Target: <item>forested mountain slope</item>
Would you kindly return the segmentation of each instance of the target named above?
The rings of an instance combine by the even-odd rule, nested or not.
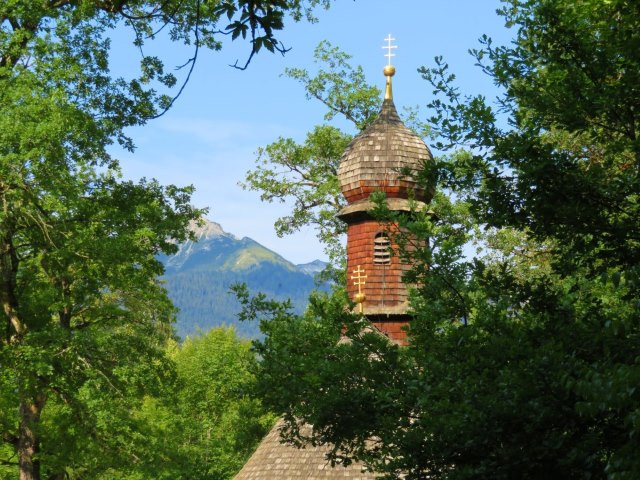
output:
[[[219,224],[207,221],[204,226],[196,228],[197,242],[188,241],[181,245],[177,254],[161,258],[166,268],[164,279],[170,296],[176,306],[180,309],[176,326],[178,335],[183,338],[193,333],[199,328],[205,330],[222,325],[235,325],[238,334],[250,338],[258,335],[258,328],[256,324],[237,322],[238,303],[229,290],[234,283],[246,283],[252,293],[262,292],[279,300],[290,298],[296,310],[303,311],[309,294],[315,288],[314,275],[324,267],[323,262],[315,261],[308,264],[296,266],[279,255],[247,237],[240,239],[232,234],[225,232]]]

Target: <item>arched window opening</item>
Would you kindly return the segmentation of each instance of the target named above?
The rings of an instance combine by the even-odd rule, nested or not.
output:
[[[390,240],[386,233],[381,232],[375,235],[374,242],[374,259],[373,257],[374,264],[381,265],[388,265],[391,263]]]

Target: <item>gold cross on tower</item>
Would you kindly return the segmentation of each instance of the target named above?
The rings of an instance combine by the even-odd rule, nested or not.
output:
[[[391,66],[391,58],[395,56],[395,54],[391,52],[393,51],[391,50],[398,48],[396,45],[392,45],[392,41],[396,40],[397,39],[391,37],[391,34],[388,34],[387,38],[383,39],[387,42],[387,45],[382,47],[383,49],[387,49],[387,53],[384,56],[388,58],[388,65]]]
[[[361,291],[366,282],[367,275],[364,275],[366,271],[362,269],[360,265],[358,266],[353,272],[354,275],[351,275],[351,279],[354,280],[353,284],[358,287],[358,293],[354,296],[354,301],[359,304],[359,313],[363,313],[363,303],[366,298],[365,294]]]
[[[384,74],[386,78],[385,97],[384,95],[385,100],[392,100],[392,89],[391,78],[395,73],[395,67],[391,65],[391,58],[396,55],[391,51],[398,46],[392,45],[392,41],[396,40],[389,33],[386,39],[385,37],[385,41],[387,41],[387,45],[382,47],[383,49],[387,49],[387,52],[384,57],[388,57],[388,65],[384,67]]]

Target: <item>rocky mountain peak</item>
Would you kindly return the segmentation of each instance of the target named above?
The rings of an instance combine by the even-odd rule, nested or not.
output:
[[[300,264],[296,265],[297,269],[302,272],[312,276],[321,272],[327,267],[327,263],[320,260],[315,260],[305,264]]]
[[[207,240],[217,237],[224,236],[231,238],[237,238],[232,234],[225,232],[220,224],[214,222],[207,219],[203,219],[203,223],[199,225],[195,222],[191,222],[189,227],[192,232],[194,232],[198,241]]]
[[[207,251],[213,249],[212,245],[221,241],[238,241],[235,235],[225,232],[220,224],[204,218],[201,223],[191,222],[189,228],[195,235],[195,241],[189,239],[183,243],[178,245],[178,251],[173,255],[168,258],[165,265],[170,268],[179,268],[194,254],[201,251]]]

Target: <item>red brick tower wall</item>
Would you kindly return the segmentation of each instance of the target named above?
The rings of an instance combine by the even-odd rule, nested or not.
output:
[[[403,273],[411,267],[402,263],[398,252],[398,248],[393,241],[393,237],[397,230],[397,226],[387,224],[383,225],[372,219],[366,219],[348,225],[347,240],[347,291],[350,298],[354,299],[359,292],[357,282],[351,277],[359,275],[355,272],[359,267],[364,277],[364,285],[360,287],[366,298],[362,303],[364,313],[374,325],[393,340],[399,343],[404,343],[406,334],[402,327],[406,325],[409,319],[407,314],[408,302],[407,286],[403,282]],[[386,234],[390,241],[388,260],[388,264],[376,262],[376,237],[380,234]],[[379,255],[382,249],[378,243]]]
[[[365,271],[366,278],[363,290],[366,296],[363,306],[366,314],[374,314],[387,313],[393,311],[395,307],[406,307],[407,297],[406,287],[402,281],[402,273],[410,267],[400,264],[400,258],[397,254],[397,246],[392,243],[391,248],[394,252],[389,259],[389,264],[374,264],[374,242],[376,234],[390,230],[388,225],[384,226],[374,220],[365,220],[348,226],[347,241],[347,266],[349,275],[353,275],[353,271],[359,267]],[[355,298],[359,287],[349,280],[347,290],[351,298]]]

